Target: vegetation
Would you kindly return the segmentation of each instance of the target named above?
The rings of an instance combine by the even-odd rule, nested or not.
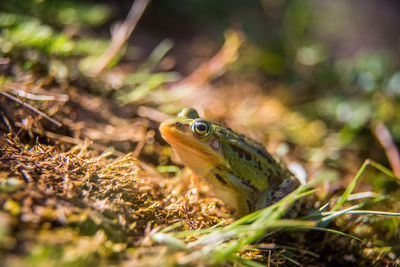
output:
[[[0,257],[6,266],[155,265],[246,265],[363,265],[394,266],[400,264],[399,229],[399,191],[400,159],[397,147],[400,141],[400,79],[399,58],[394,45],[396,33],[388,30],[397,22],[398,3],[371,1],[361,7],[347,1],[328,2],[291,0],[231,1],[134,1],[75,1],[71,0],[17,1],[0,1]],[[270,152],[279,156],[296,175],[307,179],[308,183],[276,204],[235,221],[231,218],[229,208],[211,194],[206,185],[196,179],[182,164],[158,132],[158,124],[185,106],[193,106],[206,117],[227,125],[262,142]],[[284,216],[289,206],[299,199],[302,203],[301,218],[289,219]],[[371,10],[383,18],[371,26],[369,14]]]

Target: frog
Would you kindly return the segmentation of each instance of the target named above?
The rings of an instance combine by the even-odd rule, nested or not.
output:
[[[278,201],[299,187],[301,183],[284,165],[267,151],[262,144],[242,134],[236,132],[230,128],[200,117],[197,111],[193,108],[183,108],[176,117],[168,119],[162,122],[159,127],[161,135],[166,142],[170,144],[181,161],[186,166],[197,176],[202,177],[216,196],[231,207],[234,212],[233,217],[238,218],[268,206]]]

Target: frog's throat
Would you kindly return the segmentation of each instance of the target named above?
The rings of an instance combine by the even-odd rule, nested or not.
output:
[[[185,139],[177,137],[174,136],[176,135],[168,134],[163,133],[162,136],[171,146],[177,150],[182,150],[180,149],[188,150],[193,153],[207,161],[217,163],[221,161],[221,160],[217,154],[208,152],[206,150],[199,145],[198,145],[194,142],[190,142]]]

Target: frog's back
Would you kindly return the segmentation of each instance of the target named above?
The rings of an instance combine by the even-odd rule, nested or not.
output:
[[[297,188],[300,184],[299,180],[284,166],[269,153],[266,150],[263,145],[256,141],[241,134],[235,132],[229,128],[217,124],[215,134],[221,137],[220,140],[224,140],[222,144],[222,148],[226,159],[230,166],[232,173],[245,183],[254,194],[266,197],[262,200],[256,200],[260,203],[255,203],[254,206],[267,206],[277,201]]]

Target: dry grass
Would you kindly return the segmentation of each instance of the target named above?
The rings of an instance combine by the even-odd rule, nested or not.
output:
[[[111,150],[107,151],[102,154],[92,149],[93,144],[70,136],[75,124],[60,129],[52,128],[57,133],[48,137],[48,131],[33,130],[55,127],[23,107],[11,108],[15,103],[10,99],[2,98],[7,115],[3,112],[2,134],[0,141],[0,200],[1,212],[0,237],[1,255],[9,264],[20,263],[21,259],[16,255],[31,255],[36,253],[34,248],[44,250],[49,246],[54,246],[60,250],[48,259],[56,262],[57,256],[63,255],[63,263],[98,262],[98,258],[111,259],[122,259],[122,254],[116,253],[129,248],[146,247],[151,245],[149,234],[159,229],[181,221],[180,230],[191,230],[211,227],[228,217],[228,212],[220,201],[207,196],[204,185],[199,188],[194,185],[193,179],[182,183],[181,179],[172,179],[164,178],[149,165],[139,160],[131,154],[125,154]],[[65,137],[78,141],[83,143],[75,146],[65,142]],[[22,127],[22,122],[30,119],[31,123]],[[61,104],[53,103],[46,107],[51,108]],[[94,148],[105,148],[100,144],[95,144]],[[95,248],[91,248],[90,242],[94,242]],[[79,244],[86,239],[87,245]],[[62,108],[68,111],[68,105]],[[114,154],[123,154],[117,158]]]

